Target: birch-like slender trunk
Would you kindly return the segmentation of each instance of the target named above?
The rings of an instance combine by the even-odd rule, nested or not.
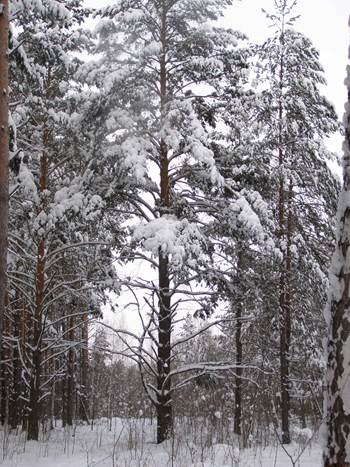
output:
[[[327,390],[325,400],[327,436],[327,444],[324,454],[324,467],[350,467],[350,298],[350,180],[350,65],[348,65],[347,76],[348,99],[344,121],[345,131],[343,166],[343,187],[340,197],[338,208],[338,225],[336,249],[333,257],[330,275],[330,284],[329,307],[327,311],[329,323],[329,332],[327,350],[327,367],[326,380]]]

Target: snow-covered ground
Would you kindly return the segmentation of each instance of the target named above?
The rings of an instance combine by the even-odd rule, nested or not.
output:
[[[309,445],[297,461],[298,456],[303,447],[301,443],[295,443],[287,449],[293,459],[294,465],[288,456],[278,444],[264,448],[258,446],[239,452],[236,446],[229,444],[214,444],[209,446],[204,442],[195,444],[187,438],[180,435],[172,441],[157,446],[154,442],[154,424],[147,420],[138,421],[114,419],[110,427],[106,422],[95,425],[93,429],[86,426],[79,426],[74,429],[65,429],[59,428],[42,435],[42,439],[38,442],[26,442],[24,434],[19,433],[10,435],[2,430],[0,440],[1,444],[0,448],[1,454],[0,465],[4,467],[134,467],[187,467],[191,466],[206,467],[286,467],[290,466],[301,467],[319,467],[321,463],[321,449],[315,442]]]

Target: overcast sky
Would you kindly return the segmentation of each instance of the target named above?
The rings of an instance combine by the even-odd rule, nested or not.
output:
[[[315,46],[320,52],[320,60],[325,70],[328,86],[326,92],[327,96],[335,105],[338,113],[342,114],[346,97],[346,93],[344,85],[345,71],[348,60],[348,48],[350,44],[350,38],[348,24],[348,20],[350,13],[350,0],[299,0],[294,12],[301,15],[295,24],[295,28],[310,38]],[[274,0],[237,0],[225,16],[225,25],[246,33],[252,41],[263,41],[270,33],[267,20],[261,10],[263,8],[268,11],[273,11]]]
[[[348,51],[350,44],[350,36],[348,24],[350,12],[350,0],[298,0],[294,13],[301,16],[294,24],[295,29],[307,36],[320,52],[320,61],[325,71],[327,86],[324,90],[324,94],[334,105],[341,119],[343,116],[344,104],[347,96],[344,82],[347,64],[349,64]],[[269,23],[262,11],[264,9],[269,12],[274,11],[274,0],[238,0],[225,12],[224,25],[245,32],[252,42],[262,42],[272,33],[269,29]],[[328,145],[331,150],[341,154],[342,137],[338,135],[331,138]]]
[[[315,46],[320,52],[320,60],[325,70],[328,86],[325,92],[328,98],[336,107],[338,113],[342,116],[346,93],[344,85],[345,71],[348,61],[347,57],[350,40],[348,21],[350,13],[350,0],[298,0],[294,13],[302,15],[295,24],[295,28],[310,38]],[[269,24],[261,10],[273,11],[274,0],[236,0],[232,6],[226,11],[224,22],[225,26],[244,32],[252,42],[262,42],[270,35]],[[104,5],[116,3],[111,0],[86,0],[86,5],[90,7],[100,7]]]

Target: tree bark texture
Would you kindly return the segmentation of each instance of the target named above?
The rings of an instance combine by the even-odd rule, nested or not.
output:
[[[235,334],[236,356],[236,363],[237,367],[235,371],[236,374],[235,379],[235,401],[234,424],[234,433],[241,437],[242,431],[242,385],[243,381],[242,379],[243,371],[242,367],[243,357],[242,332],[242,324],[243,292],[237,294],[236,304],[237,303],[235,316],[236,320]],[[244,280],[243,273],[244,264],[243,257],[243,253],[239,249],[238,254],[237,267],[238,285],[240,292],[242,289],[242,281]]]
[[[158,394],[157,417],[157,442],[160,443],[169,438],[172,432],[172,416],[171,395],[170,391],[171,387],[171,382],[169,377],[171,358],[170,339],[171,341],[171,315],[169,289],[168,262],[168,257],[163,257],[160,252],[159,259],[159,315],[158,324],[159,328],[158,333],[158,350],[157,369],[158,379],[157,384]]]
[[[3,324],[5,317],[5,302],[7,283],[7,259],[8,237],[9,199],[9,120],[8,114],[9,110],[8,85],[8,48],[9,26],[8,10],[9,6],[8,0],[0,0],[0,6],[2,11],[0,13],[0,356],[3,345],[2,344]]]
[[[1,360],[2,360],[0,376],[1,378],[1,402],[0,406],[1,420],[2,425],[8,424],[9,414],[9,400],[10,394],[11,368],[10,361],[12,360],[11,349],[8,345],[3,345],[1,352]],[[3,335],[7,337],[11,336],[12,330],[11,322],[8,315],[5,314],[3,322]],[[5,297],[5,309],[7,309],[8,303],[8,296],[6,292]]]
[[[33,331],[32,350],[32,365],[30,379],[30,389],[27,440],[38,440],[39,434],[40,408],[40,386],[42,363],[42,344],[43,308],[45,293],[45,269],[46,265],[45,238],[41,237],[38,242],[37,253],[36,278],[36,290],[35,309],[32,327]],[[40,170],[39,191],[41,198],[38,214],[45,209],[46,205],[45,196],[45,190],[47,189],[48,167],[48,156],[46,151],[46,147],[48,140],[48,135],[47,130],[44,130],[43,144],[44,148],[40,162]]]
[[[327,391],[325,396],[327,441],[327,446],[324,453],[324,467],[350,467],[350,381],[349,377],[350,365],[350,250],[350,107],[350,65],[348,65],[347,85],[348,89],[348,101],[344,120],[345,132],[343,167],[343,187],[338,206],[338,225],[337,242],[330,273],[330,282],[331,286],[329,312],[329,333],[327,349],[327,368],[326,379]]]
[[[283,260],[280,272],[280,289],[279,304],[280,318],[279,322],[280,326],[280,372],[281,394],[281,416],[282,444],[288,444],[291,442],[290,435],[290,423],[289,419],[290,409],[290,353],[291,331],[291,290],[292,272],[291,249],[292,221],[293,214],[291,204],[293,187],[290,182],[288,194],[287,204],[285,198],[285,193],[281,193],[280,204],[280,217],[281,237],[285,242],[283,256]],[[284,190],[282,182],[281,183],[281,191]]]
[[[283,259],[280,266],[279,305],[280,348],[280,364],[281,424],[282,444],[290,444],[290,425],[289,416],[290,412],[289,369],[290,327],[291,326],[289,285],[290,277],[290,238],[288,234],[287,220],[288,218],[286,194],[286,186],[284,168],[286,161],[284,150],[283,125],[284,113],[283,95],[284,81],[284,30],[283,28],[280,39],[281,53],[279,71],[279,82],[280,92],[278,110],[278,161],[280,173],[279,177],[278,200],[278,222],[279,234],[283,251]]]
[[[9,425],[14,429],[19,425],[21,418],[21,400],[20,396],[21,386],[21,364],[19,351],[20,339],[20,333],[22,304],[23,300],[17,291],[16,295],[15,308],[12,314],[13,326],[13,334],[14,340],[12,355],[12,376],[9,405]]]
[[[84,305],[85,309],[82,318],[82,347],[80,351],[80,384],[79,407],[79,418],[89,423],[88,391],[88,372],[89,368],[88,345],[88,306]]]
[[[73,426],[74,408],[74,373],[75,351],[71,346],[68,351],[67,362],[66,387],[66,403],[67,405],[66,410],[66,414],[67,420],[66,421],[68,426]],[[71,316],[68,321],[68,339],[72,346],[73,344],[75,338],[75,334],[74,327],[75,321],[73,316]]]
[[[171,365],[171,339],[172,321],[170,291],[169,266],[169,259],[167,254],[159,250],[159,268],[158,272],[159,290],[158,333],[157,378],[157,405],[156,409],[157,415],[157,443],[160,443],[167,439],[171,436],[173,427],[171,392],[171,380],[169,376]],[[160,215],[166,214],[171,205],[169,193],[169,171],[168,150],[165,142],[161,138],[159,151],[160,165]],[[162,55],[160,61],[160,101],[162,118],[161,124],[162,126],[164,109],[167,98],[166,43],[166,31],[167,29],[165,7],[163,6],[161,31]]]

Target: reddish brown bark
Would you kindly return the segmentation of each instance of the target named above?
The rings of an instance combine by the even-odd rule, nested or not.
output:
[[[235,336],[236,352],[236,363],[237,367],[235,371],[235,400],[234,423],[234,433],[241,437],[242,431],[242,390],[243,382],[242,378],[243,372],[242,366],[243,358],[242,331],[243,293],[239,293],[237,298],[235,318],[236,318]],[[243,274],[244,260],[242,250],[238,250],[237,270],[238,280],[238,287],[241,287],[244,279]]]
[[[10,364],[12,357],[11,348],[4,343],[1,352],[1,358],[2,362],[1,369],[1,402],[0,406],[1,414],[1,424],[3,425],[8,423],[9,407],[9,398],[11,373],[10,370]],[[12,334],[12,330],[11,321],[7,313],[6,313],[4,317],[3,324],[3,333],[4,337],[8,339]],[[5,297],[5,309],[8,308],[8,295],[6,292]]]
[[[279,180],[278,207],[279,236],[283,247],[283,259],[280,266],[279,303],[280,348],[280,381],[281,403],[281,420],[282,444],[290,444],[290,428],[289,413],[290,415],[289,366],[290,334],[291,321],[290,310],[290,296],[289,291],[290,283],[290,238],[288,230],[288,222],[289,214],[286,204],[288,202],[286,195],[287,188],[285,185],[285,167],[286,162],[283,133],[284,105],[283,100],[284,78],[284,31],[282,31],[280,38],[281,54],[279,68],[279,87],[280,93],[278,107],[278,160],[280,173]]]
[[[38,440],[39,432],[40,408],[40,388],[42,357],[42,351],[41,347],[42,341],[42,332],[43,308],[45,289],[45,268],[46,264],[45,245],[45,240],[43,236],[38,241],[37,254],[36,277],[36,289],[35,310],[32,327],[33,331],[32,350],[32,371],[30,377],[30,395],[29,400],[28,431],[27,436],[28,440]],[[46,205],[45,196],[45,190],[47,189],[48,167],[48,158],[46,150],[48,139],[48,132],[44,131],[43,143],[44,149],[40,162],[40,170],[39,191],[41,198],[38,214],[45,209]]]
[[[161,250],[159,252],[159,267],[158,271],[159,289],[158,343],[157,368],[157,387],[158,391],[157,406],[157,442],[160,443],[167,439],[171,436],[173,423],[171,395],[171,380],[169,376],[171,368],[171,334],[172,324],[169,269],[169,259],[167,254],[163,254]],[[171,205],[169,189],[169,170],[168,151],[166,143],[161,139],[159,152],[160,164],[160,204],[161,208],[160,215],[166,214]],[[166,14],[163,6],[161,35],[162,49],[163,51],[160,62],[160,101],[162,117],[167,100],[167,83],[166,52],[167,42],[166,37],[167,33]]]
[[[2,336],[3,322],[5,314],[5,299],[7,283],[7,259],[8,237],[9,196],[9,173],[8,169],[9,153],[8,109],[8,36],[9,32],[8,9],[8,0],[0,0],[0,6],[2,9],[0,16],[0,350],[2,347]]]
[[[172,414],[171,395],[170,391],[171,387],[171,381],[169,377],[171,358],[171,350],[170,346],[171,340],[171,329],[172,323],[170,306],[171,302],[169,294],[169,289],[170,285],[168,267],[169,269],[168,258],[159,253],[159,298],[158,339],[159,344],[158,349],[157,370],[158,376],[157,386],[158,392],[157,419],[157,442],[160,443],[169,438],[172,433]]]
[[[26,367],[28,368],[30,364],[28,360],[28,353],[27,355],[28,350],[27,347],[29,342],[31,331],[31,323],[30,314],[27,308],[27,304],[24,298],[23,300],[23,304],[21,317],[20,336],[20,340],[19,345],[22,357]],[[22,411],[22,429],[25,431],[27,428],[27,413],[24,411]],[[21,404],[23,408],[23,401]]]
[[[289,357],[291,337],[291,292],[292,270],[291,247],[291,241],[293,225],[292,224],[293,216],[291,203],[292,199],[293,188],[290,182],[288,191],[287,202],[287,206],[280,207],[285,211],[283,221],[280,225],[283,229],[281,236],[285,242],[285,248],[283,262],[281,266],[280,281],[280,295],[279,299],[280,313],[280,370],[281,392],[281,417],[282,439],[283,444],[290,444],[290,424],[289,420],[290,408],[290,368]],[[283,194],[283,205],[285,202],[285,194]]]

